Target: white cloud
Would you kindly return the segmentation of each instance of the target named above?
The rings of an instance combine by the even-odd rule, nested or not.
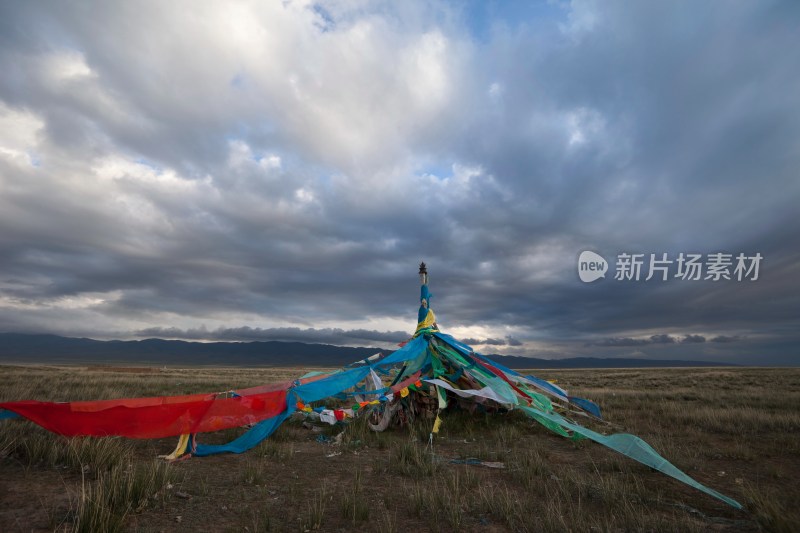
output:
[[[659,321],[690,319],[680,301],[661,296],[673,309],[652,317],[632,292],[618,309],[629,309],[626,317],[593,322],[592,306],[575,306],[572,266],[581,245],[615,248],[635,242],[712,245],[792,242],[798,189],[796,156],[797,118],[784,110],[797,107],[797,75],[785,53],[797,38],[758,6],[674,10],[654,4],[574,2],[532,22],[517,12],[476,31],[462,4],[363,1],[194,3],[168,2],[95,4],[90,18],[66,4],[0,7],[4,43],[0,51],[0,257],[0,320],[115,330],[171,325],[178,327],[305,326],[405,330],[416,308],[414,265],[428,260],[443,323],[468,338],[531,338],[531,327],[563,334],[562,328],[618,328],[623,318],[638,322],[631,327],[667,331]],[[498,336],[495,328],[520,327]],[[788,258],[779,271],[792,271]]]
[[[596,0],[570,0],[567,16],[567,22],[560,25],[561,31],[572,39],[576,41],[580,40],[584,34],[594,31],[597,27],[601,20],[602,4]]]
[[[42,59],[42,74],[43,78],[53,84],[63,84],[79,80],[83,78],[90,78],[96,76],[86,62],[84,55],[74,50],[65,50],[45,55]]]
[[[39,135],[44,126],[44,122],[33,113],[12,109],[0,100],[0,157],[16,165],[36,165],[39,158],[35,155],[39,141]]]
[[[582,107],[566,113],[566,121],[569,137],[568,144],[571,146],[578,146],[596,139],[601,139],[604,132],[605,122],[601,114],[597,111]]]
[[[487,93],[489,98],[491,102],[495,103],[499,103],[502,99],[505,90],[504,89],[503,85],[498,82],[492,82],[489,86]]]

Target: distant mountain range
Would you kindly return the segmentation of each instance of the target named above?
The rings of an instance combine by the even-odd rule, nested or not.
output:
[[[392,351],[374,348],[334,346],[330,345],[275,341],[243,342],[218,342],[206,343],[175,340],[151,339],[132,341],[106,341],[41,334],[0,333],[0,363],[101,364],[120,364],[184,366],[203,365],[232,366],[310,366],[336,367],[346,365],[380,352],[387,354]],[[728,366],[724,364],[699,361],[626,359],[582,357],[553,360],[514,356],[488,355],[496,361],[510,368],[622,368]]]

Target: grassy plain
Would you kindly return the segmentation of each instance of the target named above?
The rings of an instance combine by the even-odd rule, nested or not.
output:
[[[533,373],[556,381],[571,393],[598,401],[608,422],[591,426],[604,433],[628,432],[640,435],[671,462],[701,482],[742,502],[747,511],[739,511],[591,442],[570,442],[516,413],[490,416],[447,411],[439,438],[428,448],[429,421],[376,435],[361,422],[313,431],[297,420],[285,423],[275,435],[247,454],[192,459],[167,465],[155,456],[171,452],[177,439],[139,441],[116,438],[64,439],[25,421],[0,421],[0,531],[312,531],[696,531],[797,531],[800,527],[800,483],[800,369],[715,369],[546,370]],[[304,369],[182,368],[178,369],[28,366],[0,366],[0,399],[79,400],[224,391],[297,377]],[[203,436],[203,442],[224,442],[238,435],[238,429]],[[467,458],[502,463],[503,469],[470,464]],[[321,442],[344,431],[340,445]]]

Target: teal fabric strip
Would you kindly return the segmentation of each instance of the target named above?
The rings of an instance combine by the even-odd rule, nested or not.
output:
[[[414,359],[419,356],[419,353],[427,348],[428,342],[423,336],[418,336],[410,341],[404,346],[390,355],[374,364],[370,366],[379,367],[383,367],[388,365],[392,365]]]
[[[289,408],[281,414],[269,419],[264,420],[260,422],[236,439],[228,443],[220,445],[211,445],[197,444],[196,449],[192,454],[199,457],[225,453],[242,453],[251,449],[271,435],[294,410],[293,408]]]
[[[361,367],[333,374],[329,377],[301,385],[295,386],[292,390],[304,403],[308,403],[324,399],[344,391],[355,386],[367,376],[370,371],[370,367]]]
[[[639,437],[629,434],[616,434],[605,436],[591,430],[568,421],[556,413],[548,413],[535,408],[522,406],[521,409],[534,419],[543,418],[555,423],[562,427],[614,450],[630,458],[648,466],[709,495],[714,497],[737,509],[744,508],[740,503],[698,482],[670,463],[656,452],[652,447]]]

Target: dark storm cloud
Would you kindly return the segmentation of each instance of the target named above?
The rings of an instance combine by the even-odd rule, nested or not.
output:
[[[679,339],[674,336],[665,334],[659,334],[644,338],[619,337],[602,339],[587,343],[586,346],[619,347],[630,347],[652,345],[682,343],[697,344],[706,342],[706,338],[701,335],[688,334]]]
[[[42,330],[100,336],[160,335],[211,340],[288,339],[336,343],[395,343],[412,331],[417,300],[416,263],[429,263],[434,306],[442,329],[462,328],[468,340],[510,353],[575,355],[628,355],[763,362],[783,360],[796,344],[800,254],[789,244],[800,241],[797,217],[800,120],[800,74],[795,57],[800,8],[790,3],[576,3],[531,10],[529,21],[514,8],[497,7],[489,22],[449,4],[323,2],[313,10],[291,3],[246,3],[234,11],[221,4],[191,5],[197,16],[187,19],[183,4],[153,2],[133,5],[34,3],[0,7],[0,330]],[[619,253],[720,253],[763,254],[758,281],[614,281],[613,260]],[[585,285],[576,277],[577,255],[588,248],[602,254],[612,265],[605,279]]]
[[[739,336],[727,336],[722,335],[712,338],[710,342],[723,343],[727,343],[736,342],[740,340],[742,338]]]
[[[342,345],[357,343],[361,345],[370,344],[395,345],[408,339],[408,334],[403,332],[384,332],[360,329],[356,330],[345,330],[338,328],[324,328],[320,329],[310,328],[303,329],[294,327],[282,328],[257,328],[245,327],[210,330],[204,328],[188,329],[152,327],[134,332],[139,337],[150,337],[215,341],[288,341]]]
[[[587,343],[587,346],[614,346],[621,347],[640,346],[658,344],[674,344],[679,341],[673,336],[665,334],[653,335],[647,338],[640,339],[636,338],[609,338]],[[685,340],[680,342],[703,342],[695,340],[698,336],[692,336],[690,335],[685,338],[691,337],[694,340],[688,341]]]
[[[687,335],[679,342],[686,343],[702,343],[706,342],[706,338],[704,336],[700,335]]]
[[[524,343],[511,337],[506,337],[505,339],[489,338],[484,339],[474,338],[469,338],[459,339],[463,342],[469,345],[505,346],[520,346]]]

